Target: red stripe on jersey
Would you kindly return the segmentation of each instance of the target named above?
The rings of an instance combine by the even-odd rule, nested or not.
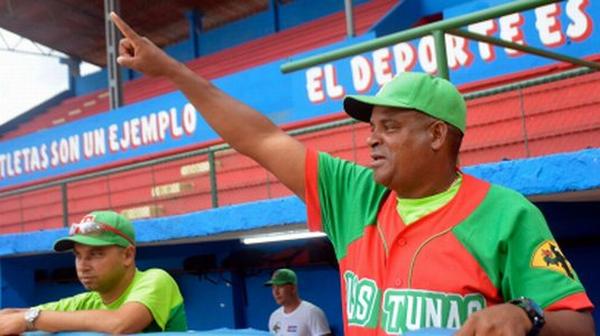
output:
[[[550,305],[550,306],[545,309],[549,311],[566,310],[564,309],[573,310],[588,311],[594,308],[593,304],[588,297],[585,292],[581,292],[566,297]]]
[[[314,150],[308,149],[306,150],[305,171],[305,197],[307,209],[307,224],[310,231],[323,231],[321,219],[321,211],[318,190],[318,152]]]

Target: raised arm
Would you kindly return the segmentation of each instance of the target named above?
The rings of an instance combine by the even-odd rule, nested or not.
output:
[[[170,57],[148,39],[139,35],[120,18],[115,13],[111,13],[111,18],[123,34],[124,38],[120,41],[118,63],[141,72],[149,76],[163,76],[172,81],[184,94],[200,113],[209,125],[228,143],[239,152],[252,158],[272,173],[298,196],[304,199],[304,173],[305,151],[303,144],[286,134],[261,113],[228,95],[192,71],[183,64]]]

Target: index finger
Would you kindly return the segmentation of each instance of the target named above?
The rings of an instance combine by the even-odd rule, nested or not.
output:
[[[114,12],[111,12],[110,15],[111,19],[113,22],[126,38],[128,38],[132,40],[137,40],[141,38],[139,34],[135,31],[124,21]]]

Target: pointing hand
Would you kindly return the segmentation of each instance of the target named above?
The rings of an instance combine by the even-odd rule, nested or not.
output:
[[[147,38],[140,35],[135,31],[113,11],[110,15],[111,19],[124,36],[119,43],[119,55],[116,61],[121,65],[154,77],[159,76],[169,76],[175,73],[178,67],[183,65],[168,55]]]

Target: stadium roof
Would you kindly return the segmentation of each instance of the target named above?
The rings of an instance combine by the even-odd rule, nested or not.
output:
[[[61,52],[102,67],[106,65],[104,13],[104,0],[43,0],[0,0],[0,27]],[[161,47],[178,42],[187,38],[189,28],[185,12],[195,9],[202,15],[202,30],[208,30],[267,9],[269,0],[127,0],[121,2],[121,16],[137,29],[141,34],[145,35]]]

